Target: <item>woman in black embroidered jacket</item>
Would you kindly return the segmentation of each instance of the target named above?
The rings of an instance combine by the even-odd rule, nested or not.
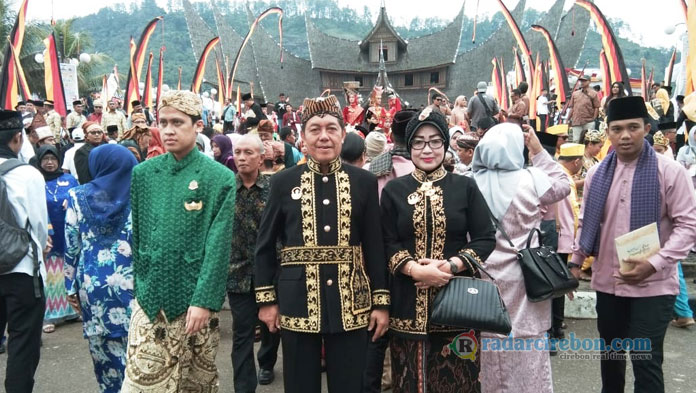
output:
[[[455,275],[473,275],[476,269],[468,260],[485,261],[495,246],[495,233],[487,212],[486,203],[472,178],[447,173],[442,166],[449,143],[447,122],[441,114],[427,107],[409,122],[406,132],[406,142],[416,169],[412,174],[392,180],[384,188],[381,199],[383,233],[391,277],[392,302],[390,316],[393,389],[394,393],[419,391],[438,392],[480,392],[478,378],[479,364],[478,331],[434,325],[430,323],[431,303],[435,295]],[[463,339],[477,341],[468,353],[457,345]]]

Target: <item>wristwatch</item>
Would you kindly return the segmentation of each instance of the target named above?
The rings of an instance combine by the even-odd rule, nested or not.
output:
[[[452,259],[449,259],[447,260],[450,266],[451,272],[453,274],[459,273],[458,272],[459,270],[456,264]]]

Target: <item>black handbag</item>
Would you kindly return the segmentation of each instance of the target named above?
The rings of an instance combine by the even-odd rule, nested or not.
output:
[[[540,230],[536,228],[529,233],[525,249],[517,251],[517,259],[521,266],[528,300],[532,302],[540,302],[552,298],[560,297],[574,290],[579,286],[579,282],[570,272],[565,261],[563,261],[553,248],[541,245],[542,235]],[[491,214],[491,218],[496,229],[500,231],[511,247],[516,248],[502,226],[496,218]],[[535,232],[538,236],[539,246],[535,248],[530,247]]]
[[[438,292],[432,304],[431,323],[439,325],[461,328],[467,328],[508,335],[512,329],[510,318],[494,278],[487,272],[472,258],[466,259],[481,272],[485,273],[493,282],[486,281],[478,278],[457,276],[452,278],[446,286]]]

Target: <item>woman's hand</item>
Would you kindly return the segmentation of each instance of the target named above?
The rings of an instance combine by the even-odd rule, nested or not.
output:
[[[432,287],[441,287],[447,284],[453,275],[449,272],[445,272],[439,269],[444,264],[448,265],[448,262],[444,260],[426,259],[419,259],[418,261],[419,265],[413,267],[411,274],[416,283],[415,285],[420,289],[424,289]]]

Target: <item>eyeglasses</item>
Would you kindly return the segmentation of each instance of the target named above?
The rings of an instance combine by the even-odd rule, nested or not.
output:
[[[437,149],[441,148],[444,144],[444,140],[442,139],[432,139],[428,141],[417,139],[412,142],[411,147],[416,150],[420,150],[424,149],[427,144],[431,149]]]
[[[435,98],[434,101],[440,101],[443,99],[439,98]]]

